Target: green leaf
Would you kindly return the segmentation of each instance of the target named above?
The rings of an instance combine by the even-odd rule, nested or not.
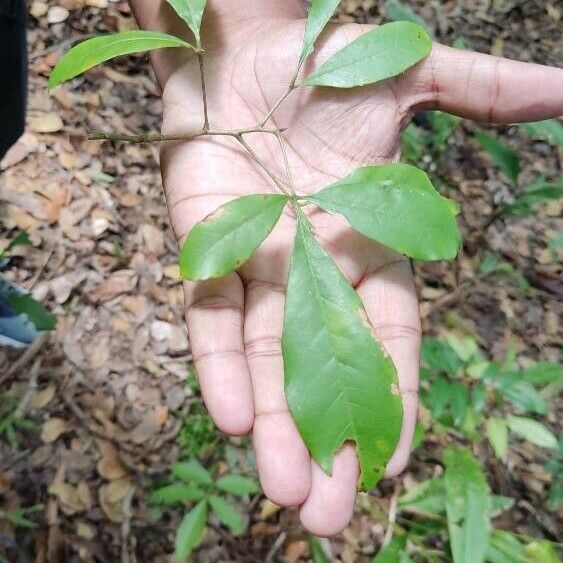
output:
[[[521,378],[534,385],[538,385],[540,386],[547,385],[557,380],[563,379],[563,365],[553,362],[538,362],[525,369],[522,373]]]
[[[534,138],[539,139],[558,146],[563,146],[563,125],[558,121],[554,119],[550,119],[542,121],[522,124],[520,126],[525,132]]]
[[[299,216],[293,254],[291,259],[287,292],[282,346],[285,370],[285,390],[290,409],[302,436],[313,457],[326,473],[330,473],[334,455],[347,440],[355,442],[361,469],[360,488],[369,490],[382,476],[387,462],[395,450],[402,423],[402,402],[399,394],[396,370],[390,358],[375,339],[360,299],[329,256],[315,240],[305,219]]]
[[[310,555],[314,563],[331,563],[331,561],[325,552],[320,542],[317,538],[313,536],[309,536],[309,547]]]
[[[428,336],[423,338],[422,347],[422,358],[424,363],[432,370],[440,373],[444,373],[450,375],[456,375],[460,370],[463,364],[459,356],[451,346],[446,342],[433,337]]]
[[[89,69],[101,63],[116,57],[137,52],[143,52],[155,49],[184,47],[194,49],[191,45],[176,37],[163,33],[141,30],[133,30],[112,34],[102,35],[82,42],[75,46],[61,58],[53,70],[49,78],[48,87],[52,89],[64,82],[77,76]]]
[[[502,395],[516,407],[523,411],[539,414],[546,414],[548,409],[547,403],[532,385],[524,381],[519,381],[510,385],[499,385],[498,388]]]
[[[414,513],[436,515],[445,512],[445,503],[444,480],[440,476],[415,485],[399,498],[399,507],[404,510],[408,510]]]
[[[221,277],[233,272],[247,260],[273,229],[279,219],[288,200],[285,195],[251,195],[238,198],[222,206],[202,221],[196,224],[187,237],[180,254],[180,270],[183,278],[195,281]]]
[[[260,489],[256,483],[251,479],[238,475],[227,475],[217,480],[216,483],[217,488],[225,492],[238,496],[243,496],[258,493]]]
[[[391,542],[387,546],[382,548],[374,557],[371,563],[401,563],[402,555],[406,547],[406,535],[398,538],[393,538]]]
[[[169,505],[197,501],[201,500],[205,495],[204,491],[194,486],[190,486],[180,483],[174,483],[158,489],[151,495],[151,499],[155,504]]]
[[[440,111],[434,111],[429,114],[433,130],[432,141],[437,151],[443,151],[446,147],[447,140],[448,140],[458,126],[461,120],[459,117]]]
[[[560,563],[561,560],[555,546],[555,544],[547,540],[536,540],[525,546],[524,551],[527,556],[530,563]]]
[[[486,478],[477,461],[467,449],[456,446],[449,446],[444,452],[443,458],[446,468],[444,481],[446,496],[446,510],[451,547],[455,563],[483,563],[489,541],[491,500]]]
[[[364,34],[339,51],[303,81],[305,85],[329,86],[343,88],[349,88],[371,84],[394,77],[404,72],[429,55],[432,45],[431,40],[424,28],[410,22],[403,21],[386,24],[378,27]]]
[[[498,495],[491,495],[491,507],[490,514],[491,518],[497,517],[499,515],[503,512],[510,509],[514,506],[515,502],[515,498]]]
[[[512,533],[501,530],[493,530],[491,535],[486,558],[489,563],[530,563],[526,557],[523,550],[523,546],[518,538]]]
[[[523,190],[513,203],[503,206],[502,210],[502,214],[509,217],[524,216],[532,214],[537,206],[552,200],[561,199],[563,196],[563,181],[548,183],[541,179]]]
[[[430,36],[432,36],[432,32],[425,20],[413,11],[410,7],[405,5],[397,0],[387,0],[385,7],[385,12],[388,18],[393,21],[406,21],[414,23],[424,28]]]
[[[451,408],[455,426],[460,426],[464,420],[469,402],[469,396],[467,387],[463,384],[459,382],[451,382],[450,394]]]
[[[486,429],[487,437],[494,451],[497,458],[505,462],[508,448],[508,428],[505,420],[497,417],[492,417],[487,422]]]
[[[182,462],[171,465],[171,473],[177,477],[187,482],[192,482],[204,485],[211,485],[213,482],[211,475],[203,466],[200,462],[194,459],[187,462]]]
[[[29,294],[11,292],[4,296],[6,300],[16,314],[23,314],[27,315],[38,331],[50,331],[55,329],[57,322],[56,317],[49,313],[45,307],[40,302],[36,300]]]
[[[8,253],[13,249],[18,246],[27,246],[31,245],[31,241],[27,232],[23,231],[15,236],[10,242],[4,251],[0,252],[0,260]]]
[[[515,184],[517,183],[520,171],[520,166],[518,154],[514,151],[500,142],[489,134],[480,131],[476,133],[476,138],[481,146],[490,156],[494,164],[498,166],[503,173]]]
[[[178,562],[184,562],[198,544],[202,537],[207,517],[207,500],[202,500],[189,512],[185,515],[176,533],[175,548],[175,557]]]
[[[198,47],[200,44],[200,32],[203,15],[207,1],[208,0],[167,0],[179,16],[184,20],[195,36]]]
[[[509,416],[507,420],[509,429],[520,437],[537,446],[550,449],[557,449],[558,445],[555,435],[544,425],[530,418],[514,416]]]
[[[317,39],[323,31],[336,10],[340,0],[313,0],[309,9],[302,49],[300,57],[300,65],[313,53],[314,45]]]
[[[408,164],[398,163],[364,167],[358,169],[342,180],[324,189],[308,199],[328,212],[342,214],[358,232],[412,258],[423,260],[453,259],[457,254],[462,240],[455,218],[460,209],[454,202],[441,196],[434,188],[426,173]]]
[[[211,495],[209,498],[209,503],[214,513],[222,524],[228,527],[233,534],[238,535],[242,533],[246,529],[244,516],[240,512],[224,499],[215,495]]]

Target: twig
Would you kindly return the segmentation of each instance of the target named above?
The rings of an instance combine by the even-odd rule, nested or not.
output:
[[[290,84],[287,91],[282,95],[268,112],[259,125],[263,128],[281,105],[297,87]]]
[[[119,142],[127,142],[135,144],[150,143],[156,143],[170,141],[187,141],[206,136],[222,136],[237,137],[244,134],[253,133],[264,133],[275,134],[280,130],[264,128],[259,126],[255,126],[250,128],[229,130],[222,131],[204,130],[194,133],[173,134],[167,135],[152,133],[131,135],[119,133],[107,132],[95,132],[88,135],[88,140]]]
[[[26,390],[18,406],[14,412],[14,416],[18,418],[23,418],[26,413],[29,404],[32,400],[36,392],[38,386],[37,383],[38,376],[41,368],[42,360],[41,358],[37,358],[34,363],[29,373],[29,378]]]
[[[390,502],[389,512],[388,519],[388,526],[382,543],[382,547],[385,547],[391,543],[395,526],[397,516],[398,500],[400,495],[401,487],[399,483],[396,487]]]
[[[265,172],[284,195],[290,197],[290,193],[287,190],[283,184],[273,173],[263,161],[244,139],[242,135],[239,135],[235,137],[240,144],[246,149],[252,158],[260,167]]]
[[[300,60],[296,69],[290,80],[290,82],[287,91],[283,94],[269,111],[264,118],[260,125],[263,128],[269,120],[282,103],[287,99],[291,93],[299,87],[296,83],[299,73],[304,62],[304,59],[300,59]]]
[[[204,114],[204,121],[203,130],[204,132],[209,131],[210,126],[209,121],[207,96],[205,76],[205,70],[204,63],[203,54],[199,49],[197,54],[199,65],[201,80],[202,97]]]
[[[34,358],[44,345],[48,338],[48,333],[44,333],[33,342],[20,358],[12,366],[6,373],[0,376],[0,386],[7,380],[13,377],[30,362]]]
[[[281,548],[287,537],[287,533],[282,531],[269,551],[265,559],[266,563],[270,563],[274,558],[276,554]]]
[[[121,553],[121,563],[135,563],[136,559],[134,553],[134,549],[129,550],[129,539],[131,530],[132,510],[132,501],[136,492],[135,487],[131,487],[128,491],[123,500],[122,508],[123,514],[123,521],[121,525],[121,534],[122,538]]]
[[[288,182],[291,193],[294,197],[296,196],[294,183],[289,162],[288,155],[285,144],[285,141],[281,132],[277,132],[276,137],[280,146],[280,150],[281,150],[287,177]]]

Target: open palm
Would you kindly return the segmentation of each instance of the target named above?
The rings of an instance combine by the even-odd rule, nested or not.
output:
[[[192,351],[205,402],[218,426],[227,433],[238,435],[252,431],[261,483],[267,496],[280,505],[300,505],[302,523],[318,536],[335,533],[347,524],[352,513],[359,469],[353,445],[346,445],[336,456],[332,476],[328,476],[311,460],[288,411],[284,395],[281,344],[285,284],[295,229],[293,214],[289,207],[272,234],[238,273],[223,279],[186,285],[186,312]],[[399,136],[414,109],[423,107],[443,109],[467,117],[491,121],[532,120],[563,113],[563,77],[561,71],[462,52],[436,45],[429,59],[398,79],[351,91],[303,88],[293,93],[275,113],[271,123],[283,129],[291,175],[288,179],[277,138],[264,133],[247,134],[244,139],[281,180],[293,183],[298,193],[314,193],[363,165],[399,160]],[[259,123],[286,89],[297,63],[304,29],[303,14],[298,1],[246,0],[238,3],[209,1],[203,32],[211,129],[239,129]],[[388,466],[387,475],[396,475],[406,464],[416,420],[420,329],[417,301],[407,259],[353,232],[343,220],[307,207],[316,234],[361,297],[377,335],[397,365],[405,413],[400,443]],[[163,177],[172,225],[180,241],[193,225],[225,202],[245,194],[276,192],[273,182],[233,138],[205,137],[188,142],[169,142],[162,149]],[[154,59],[156,74],[163,86],[164,134],[201,130],[203,111],[197,58],[161,52]],[[303,74],[366,30],[366,26],[352,25],[330,27]],[[147,17],[139,14],[142,24],[178,32],[182,27],[165,5]],[[539,80],[551,80],[555,95],[534,88]]]

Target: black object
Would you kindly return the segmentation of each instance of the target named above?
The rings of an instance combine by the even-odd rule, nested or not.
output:
[[[0,160],[8,150],[14,144],[24,131],[27,84],[26,20],[26,11],[25,0],[0,0],[0,142]]]

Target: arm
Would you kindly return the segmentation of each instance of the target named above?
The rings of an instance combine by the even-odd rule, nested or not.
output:
[[[285,217],[258,252],[235,274],[219,280],[185,284],[185,304],[191,347],[205,403],[218,426],[227,433],[239,435],[252,431],[260,479],[266,495],[279,505],[299,505],[302,523],[316,535],[331,535],[346,526],[353,511],[358,473],[355,451],[349,443],[336,454],[332,476],[326,475],[310,457],[288,411],[283,389],[283,366],[280,343],[288,263],[295,226],[291,217]],[[431,58],[396,80],[347,92],[318,88],[294,92],[277,111],[272,122],[287,129],[288,158],[298,193],[311,194],[361,165],[398,161],[400,132],[415,107],[438,108],[468,117],[500,121],[533,120],[559,115],[563,110],[563,71],[435,46]],[[303,14],[298,0],[210,0],[204,17],[203,44],[205,51],[211,125],[234,129],[259,122],[286,89],[296,65],[303,35]],[[351,231],[346,223],[317,212],[310,217],[323,243],[360,296],[375,331],[397,366],[405,416],[399,445],[387,468],[387,476],[398,475],[407,465],[417,414],[420,326],[416,296],[408,262],[401,257]],[[164,144],[161,154],[163,180],[173,229],[180,242],[196,222],[233,197],[259,192],[272,193],[271,185],[249,157],[228,139],[211,139]],[[164,91],[164,132],[192,131],[203,124],[198,62],[193,55],[162,52],[153,57],[155,71]],[[182,25],[163,2],[132,1],[142,27],[182,33]],[[321,41],[311,64],[316,65],[367,29],[356,24],[332,27]],[[272,140],[249,138],[255,148],[281,175],[284,169]],[[538,82],[553,85],[549,90],[536,87]]]

